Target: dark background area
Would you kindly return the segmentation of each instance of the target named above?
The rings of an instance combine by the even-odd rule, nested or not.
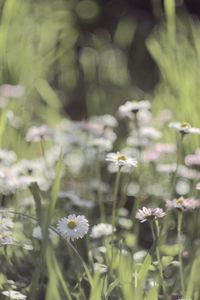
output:
[[[89,41],[91,34],[96,33],[104,35],[109,34],[112,44],[114,35],[121,19],[135,20],[136,26],[133,40],[125,48],[121,49],[121,45],[117,45],[120,50],[124,51],[127,58],[127,65],[132,85],[136,88],[136,97],[139,93],[139,98],[142,98],[143,94],[152,92],[159,80],[160,75],[157,65],[151,56],[146,46],[146,40],[156,27],[163,23],[165,17],[163,3],[162,1],[151,0],[98,0],[97,2],[101,10],[101,12],[98,17],[86,22],[81,19],[77,18],[77,27],[80,31],[80,35],[76,47],[78,57],[84,47],[90,47],[90,43]],[[65,106],[65,110],[72,119],[80,119],[89,116],[87,101],[88,94],[87,92],[88,86],[95,84],[85,83],[83,71],[80,65],[78,65],[79,70],[79,74],[76,88],[72,89],[69,94],[70,101]],[[176,12],[179,17],[186,15],[188,12],[195,19],[199,18],[200,14],[200,2],[196,0],[176,0]],[[129,89],[124,86],[118,87],[109,83],[108,86],[105,82],[97,81],[95,86],[103,90],[106,94],[110,94],[110,97],[115,98],[116,92],[122,99],[124,95],[134,94],[127,92],[123,92]],[[113,95],[113,90],[115,91]]]

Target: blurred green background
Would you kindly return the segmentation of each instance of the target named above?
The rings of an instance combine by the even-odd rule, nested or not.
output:
[[[13,111],[21,116],[25,122],[31,119],[33,123],[37,120],[50,123],[56,123],[60,116],[67,114],[74,119],[86,118],[94,114],[115,113],[119,104],[131,99],[139,100],[147,98],[153,101],[153,109],[157,112],[161,109],[171,108],[175,119],[189,121],[195,126],[200,126],[199,118],[200,104],[199,98],[200,30],[200,25],[197,17],[188,13],[188,9],[196,7],[194,1],[154,0],[150,1],[112,0],[54,0],[48,1],[14,0],[0,1],[1,12],[0,25],[0,83],[20,84],[26,88],[26,94],[21,105],[10,104]]]

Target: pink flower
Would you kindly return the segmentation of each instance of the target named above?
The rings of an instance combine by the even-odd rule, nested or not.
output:
[[[197,149],[195,153],[194,154],[190,154],[185,157],[185,161],[186,165],[190,165],[188,166],[194,165],[199,166],[200,164],[200,149]]]
[[[166,202],[166,206],[169,210],[174,209],[180,209],[184,211],[193,210],[200,207],[200,201],[192,198],[190,199],[186,199],[182,197],[179,197],[181,198],[171,200],[167,200]]]
[[[140,220],[141,223],[145,222],[149,220],[150,221],[155,219],[162,218],[165,216],[165,211],[164,213],[163,209],[159,208],[151,208],[143,207],[143,208],[138,210],[136,214],[136,218],[139,220]]]
[[[162,154],[174,153],[176,150],[176,148],[174,144],[161,143],[157,143],[159,144],[156,144],[154,150],[160,153],[160,154],[164,153]]]

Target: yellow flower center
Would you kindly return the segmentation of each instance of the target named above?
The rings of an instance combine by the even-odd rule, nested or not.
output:
[[[181,197],[177,199],[176,202],[177,205],[183,205],[184,199],[185,198]]]
[[[192,126],[187,122],[182,122],[181,124],[181,128],[184,128],[182,129],[186,128],[190,128]]]
[[[119,160],[126,161],[127,159],[128,158],[124,155],[119,153],[118,152],[117,157],[118,162]]]
[[[73,220],[69,220],[71,221],[68,221],[67,226],[71,229],[75,229],[73,228],[77,227],[77,222]]]

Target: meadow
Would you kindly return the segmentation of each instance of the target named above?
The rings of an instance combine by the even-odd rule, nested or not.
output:
[[[129,64],[131,50],[136,51],[135,41],[139,27],[137,19],[129,17],[127,9],[124,13],[100,5],[98,1],[86,0],[81,1],[61,0],[53,1],[6,0],[0,2],[0,168],[0,299],[59,300],[200,300],[199,276],[200,256],[200,126],[199,118],[200,104],[199,80],[200,60],[199,21],[185,11],[178,8],[173,0],[164,1],[164,7],[154,6],[154,12],[159,20],[145,39],[145,49],[153,62],[156,70],[148,69],[146,75],[141,71],[139,82],[137,75],[146,64],[133,64],[136,69],[133,74]],[[98,24],[104,7],[117,22],[115,28],[106,29]]]

